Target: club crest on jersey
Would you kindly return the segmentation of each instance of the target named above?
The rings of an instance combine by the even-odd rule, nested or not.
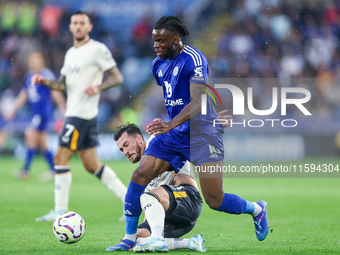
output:
[[[173,75],[176,76],[177,76],[179,68],[177,67],[179,66],[176,66],[173,71]]]
[[[195,75],[194,76],[198,78],[202,78],[203,76],[203,67],[201,66],[202,67],[197,67],[194,69]]]

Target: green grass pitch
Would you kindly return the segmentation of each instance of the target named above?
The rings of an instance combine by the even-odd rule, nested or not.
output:
[[[265,241],[261,242],[256,240],[252,218],[248,215],[229,215],[209,209],[206,204],[195,228],[184,237],[189,237],[200,233],[204,234],[209,254],[340,254],[340,178],[326,179],[284,179],[272,178],[262,179],[258,178],[250,179],[238,179],[224,179],[224,188],[226,192],[233,193],[252,201],[263,199],[268,202],[268,212],[271,231]],[[49,212],[54,206],[54,182],[42,183],[38,181],[38,174],[43,173],[47,167],[45,163],[41,158],[37,158],[32,165],[32,175],[28,181],[16,180],[11,176],[12,169],[19,168],[22,163],[16,159],[0,157],[0,254],[108,254],[105,250],[108,246],[118,243],[124,234],[124,223],[117,220],[122,216],[122,203],[99,181],[84,170],[78,157],[71,160],[71,169],[73,176],[70,199],[70,210],[78,212],[85,220],[87,227],[85,236],[79,243],[66,245],[60,242],[54,237],[51,222],[35,222],[35,218]],[[113,162],[115,161],[104,162],[112,167],[125,184],[128,184],[131,174],[135,167],[127,161]],[[339,164],[339,160],[335,158],[319,159],[306,159],[303,163],[328,163]],[[177,250],[169,253],[186,254],[195,254],[187,250]]]

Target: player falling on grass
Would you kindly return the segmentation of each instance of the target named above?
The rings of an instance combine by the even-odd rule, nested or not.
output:
[[[176,16],[164,16],[156,24],[152,33],[156,53],[158,57],[153,61],[152,70],[158,85],[163,87],[163,92],[170,121],[165,122],[157,117],[147,128],[147,133],[157,135],[150,142],[142,157],[139,165],[132,175],[125,198],[125,222],[126,226],[124,239],[118,244],[112,247],[117,250],[126,250],[135,245],[138,220],[142,210],[139,200],[147,184],[155,177],[172,168],[179,171],[186,160],[201,168],[208,167],[222,167],[222,161],[224,156],[223,139],[223,129],[222,125],[213,126],[213,120],[218,118],[210,98],[208,99],[206,115],[201,115],[201,95],[208,76],[208,66],[206,58],[196,49],[182,43],[181,38],[189,35],[188,30]],[[265,201],[250,202],[234,194],[224,193],[222,173],[215,173],[208,178],[200,171],[200,183],[204,199],[211,209],[232,214],[250,214],[254,219],[256,236],[261,241],[265,239],[268,233],[269,227],[267,216],[267,205]],[[166,251],[166,245],[161,230],[157,236],[152,236],[144,246],[151,251]]]
[[[189,239],[188,238],[178,239],[189,232],[193,229],[202,210],[202,199],[198,190],[197,183],[190,175],[190,165],[188,161],[176,176],[174,170],[165,172],[150,182],[140,200],[141,206],[145,212],[146,220],[138,226],[137,233],[137,244],[142,244],[146,242],[150,236],[157,234],[157,231],[163,231],[161,226],[164,225],[164,239],[168,245],[170,250],[183,249],[188,249],[196,251],[205,252],[204,241],[202,235],[196,235]],[[149,142],[154,136],[150,137],[149,141],[145,142],[140,129],[136,125],[127,123],[127,125],[120,126],[114,136],[114,138],[121,152],[133,163],[139,162]],[[112,251],[109,247],[106,251]]]
[[[70,158],[77,152],[81,159],[86,170],[97,177],[113,192],[123,201],[126,191],[125,186],[110,167],[102,164],[98,159],[96,149],[98,145],[97,130],[96,126],[100,91],[113,87],[123,82],[123,78],[109,50],[104,44],[90,39],[89,34],[93,26],[88,15],[84,12],[77,12],[72,15],[69,28],[73,36],[73,40],[74,46],[67,51],[59,80],[49,80],[41,75],[36,75],[32,77],[32,84],[43,84],[49,88],[62,91],[66,91],[67,97],[65,120],[63,128],[59,136],[59,146],[54,159],[56,172],[55,179],[55,208],[48,214],[36,219],[38,221],[53,221],[57,215],[63,211],[68,210],[69,194],[72,178],[69,163]],[[102,83],[104,71],[108,73],[109,77]]]
[[[32,52],[28,58],[28,65],[29,71],[26,76],[23,88],[20,91],[14,103],[14,106],[12,110],[6,117],[7,121],[11,121],[19,109],[27,102],[29,102],[31,119],[29,126],[25,129],[25,141],[27,149],[24,166],[21,170],[13,172],[15,178],[22,179],[29,179],[29,172],[32,161],[37,152],[38,146],[40,149],[42,154],[48,163],[49,167],[49,171],[41,175],[41,180],[44,181],[53,180],[55,171],[54,170],[53,155],[48,149],[46,143],[48,123],[53,113],[52,97],[64,115],[65,111],[65,99],[61,92],[57,91],[53,91],[42,85],[32,86],[31,81],[32,76],[38,73],[47,77],[50,79],[56,79],[52,71],[45,67],[45,59],[42,53],[38,52]]]

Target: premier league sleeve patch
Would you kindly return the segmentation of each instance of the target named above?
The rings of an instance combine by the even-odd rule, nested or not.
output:
[[[191,77],[191,81],[198,82],[196,81],[203,82],[204,82],[206,77],[205,73],[204,75],[204,70],[203,66],[198,66],[200,67],[195,67],[193,70],[194,73],[193,74]]]

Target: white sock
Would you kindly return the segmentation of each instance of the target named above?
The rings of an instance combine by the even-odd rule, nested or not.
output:
[[[177,249],[187,249],[188,247],[187,248],[188,244],[188,240],[190,239],[184,238],[186,239],[181,239],[175,238],[174,241],[174,247],[175,251]]]
[[[187,249],[188,241],[190,239],[184,238],[186,239],[172,238],[164,238],[165,242],[168,244],[169,248],[169,250],[186,249]]]
[[[104,166],[100,168],[95,171],[94,175],[98,177],[107,188],[111,191],[124,203],[125,197],[127,190],[127,188],[118,177],[114,171],[109,167],[109,166],[105,165]]]
[[[144,193],[143,195],[142,193],[140,200],[142,209],[144,210],[146,219],[147,219],[151,229],[151,236],[154,237],[159,238],[163,238],[164,230],[164,226],[165,212],[163,207],[160,203],[156,198],[156,197],[152,195],[149,193]]]
[[[252,203],[255,205],[255,209],[253,213],[252,212],[252,217],[256,217],[262,210],[262,208],[255,202]]]
[[[190,239],[184,238],[186,239],[170,238],[164,238],[164,241],[168,244],[169,250],[183,249],[187,249],[188,241]],[[145,238],[137,238],[137,245],[143,244],[144,243],[149,240],[149,237]]]
[[[136,234],[125,234],[124,239],[127,239],[134,242],[136,239]]]
[[[68,210],[69,196],[70,189],[72,181],[72,175],[70,171],[70,167],[68,166],[55,166],[56,173],[55,176],[55,187],[54,191],[55,199],[55,210],[59,210],[66,211]]]
[[[137,245],[138,245],[142,244],[149,240],[150,237],[142,238],[144,237],[139,237],[136,239]]]

